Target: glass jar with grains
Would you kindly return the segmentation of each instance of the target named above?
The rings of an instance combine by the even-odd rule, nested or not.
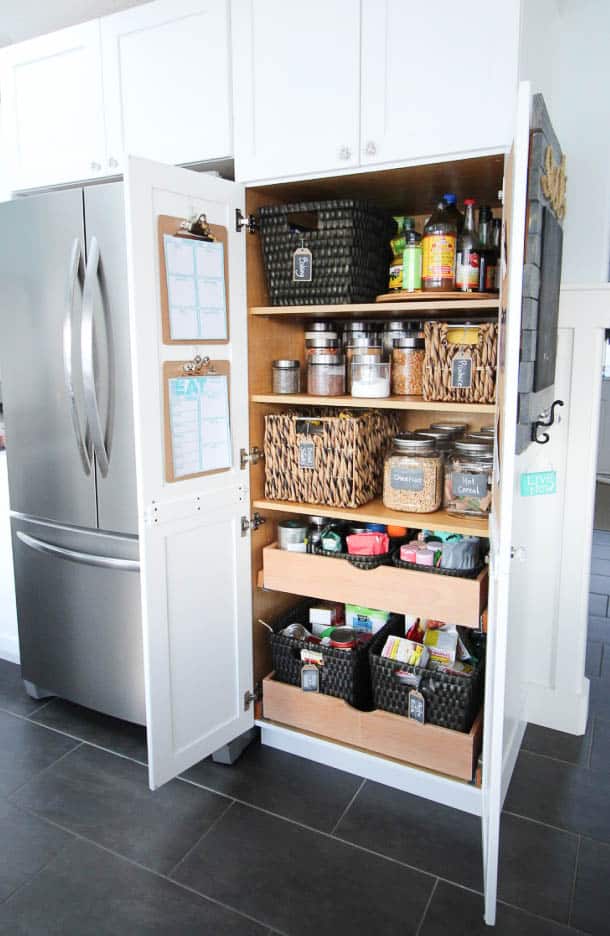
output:
[[[395,436],[393,452],[386,457],[384,469],[383,502],[387,508],[406,512],[427,513],[438,510],[441,504],[443,487],[443,461],[433,439],[426,439],[406,433]]]
[[[423,372],[425,352],[425,342],[423,338],[403,336],[395,343],[392,354],[392,391],[394,395],[412,395],[421,396],[423,392]]]
[[[467,516],[484,517],[490,512],[492,483],[493,455],[491,446],[481,441],[456,441],[446,467],[444,491],[444,505],[448,513],[458,516]]]
[[[345,356],[341,353],[334,354],[324,353],[309,355],[307,369],[307,391],[309,395],[324,396],[339,396],[345,394]]]

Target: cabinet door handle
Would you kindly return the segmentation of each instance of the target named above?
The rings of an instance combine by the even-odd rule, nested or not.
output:
[[[100,163],[96,161],[91,161],[90,166],[91,170],[96,172],[101,171],[102,167]]]
[[[118,160],[113,157],[110,157],[108,161],[108,167],[112,169],[116,168],[120,165],[119,164]]]
[[[344,145],[339,148],[338,154],[340,160],[349,160],[351,157],[351,148],[346,145]]]
[[[371,156],[376,155],[377,151],[377,147],[375,141],[368,141],[366,145],[365,150],[366,155]]]

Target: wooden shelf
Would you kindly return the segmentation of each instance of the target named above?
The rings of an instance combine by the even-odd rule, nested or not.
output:
[[[498,312],[499,299],[495,297],[490,299],[419,299],[412,301],[385,301],[380,303],[291,306],[256,306],[250,308],[250,314],[256,316],[286,316],[312,318],[359,318],[384,319],[389,313],[398,318],[447,318],[454,314],[463,319],[465,314]]]
[[[379,497],[360,508],[345,508],[322,505],[260,499],[253,500],[253,507],[259,510],[329,517],[346,520],[397,525],[415,529],[429,529],[482,537],[488,537],[488,518],[462,518],[453,516],[442,510],[431,513],[411,513],[391,510],[385,507]]]
[[[495,414],[495,404],[481,404],[434,402],[424,401],[421,396],[393,396],[385,398],[364,399],[348,396],[311,396],[307,394],[253,394],[250,399],[255,403],[279,404],[309,406],[330,406],[330,407],[403,410],[462,413]]]

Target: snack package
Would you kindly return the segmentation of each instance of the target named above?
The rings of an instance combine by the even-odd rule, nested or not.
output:
[[[399,637],[390,635],[387,639],[382,651],[382,656],[394,660],[405,663],[412,666],[425,667],[430,657],[429,650],[422,644],[418,643]]]
[[[346,538],[348,553],[351,555],[362,556],[373,556],[386,554],[389,550],[389,538],[387,534],[378,532],[369,531],[348,535]]]
[[[341,626],[344,622],[344,605],[339,603],[321,601],[316,603],[309,608],[309,622],[312,632],[316,636],[320,636],[322,632],[329,627],[334,626]]]
[[[375,634],[386,624],[389,618],[389,612],[372,609],[348,604],[345,606],[346,614],[346,626],[355,630]]]
[[[438,629],[427,629],[424,638],[424,645],[430,649],[430,660],[431,664],[439,664],[443,666],[453,665],[456,660],[458,637],[457,630],[449,631]]]

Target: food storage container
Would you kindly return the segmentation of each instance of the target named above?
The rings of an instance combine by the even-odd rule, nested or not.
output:
[[[293,519],[289,519],[278,522],[278,541],[280,549],[289,551],[300,552],[306,552],[307,548],[307,541],[308,524],[304,521]]]
[[[298,394],[300,391],[300,364],[299,360],[282,359],[272,361],[272,379],[273,393],[282,394]]]
[[[390,373],[391,367],[389,363],[382,362],[372,357],[357,355],[351,361],[351,396],[359,398],[383,398],[390,396]]]
[[[314,354],[322,353],[337,354],[341,353],[339,341],[335,333],[321,333],[305,340],[307,358]]]
[[[383,503],[389,509],[420,513],[426,513],[438,510],[442,501],[443,460],[433,440],[406,434],[400,434],[394,438],[394,450],[386,459],[384,469]]]
[[[473,403],[495,403],[497,344],[498,328],[496,322],[462,326],[446,322],[426,322],[424,327],[425,341],[425,359],[423,379],[423,397],[427,401]]]
[[[307,367],[307,388],[308,394],[318,396],[339,396],[345,394],[345,356],[341,353],[332,353],[322,352],[309,355]]]
[[[377,335],[371,334],[358,334],[349,338],[348,343],[345,348],[346,364],[347,393],[351,393],[351,369],[352,361],[356,358],[361,359],[370,358],[381,363],[383,356],[383,350]]]
[[[421,396],[423,392],[423,370],[425,354],[425,342],[422,338],[411,336],[403,336],[395,343],[392,353],[392,391],[394,395],[412,395]]]
[[[388,321],[383,325],[382,340],[382,344],[384,356],[387,360],[391,361],[392,357],[392,353],[396,342],[401,338],[409,335],[409,327],[404,321]]]
[[[490,445],[483,442],[469,442],[462,440],[455,442],[453,451],[446,466],[444,493],[444,505],[448,513],[459,516],[485,516],[490,512],[492,483],[493,455]]]
[[[437,451],[445,461],[453,447],[453,441],[450,436],[443,431],[428,429],[426,430],[418,430],[413,434],[418,437],[435,441]]]
[[[443,431],[450,434],[452,438],[457,438],[463,436],[468,432],[469,426],[467,423],[435,423],[430,425],[430,430],[434,430]]]

